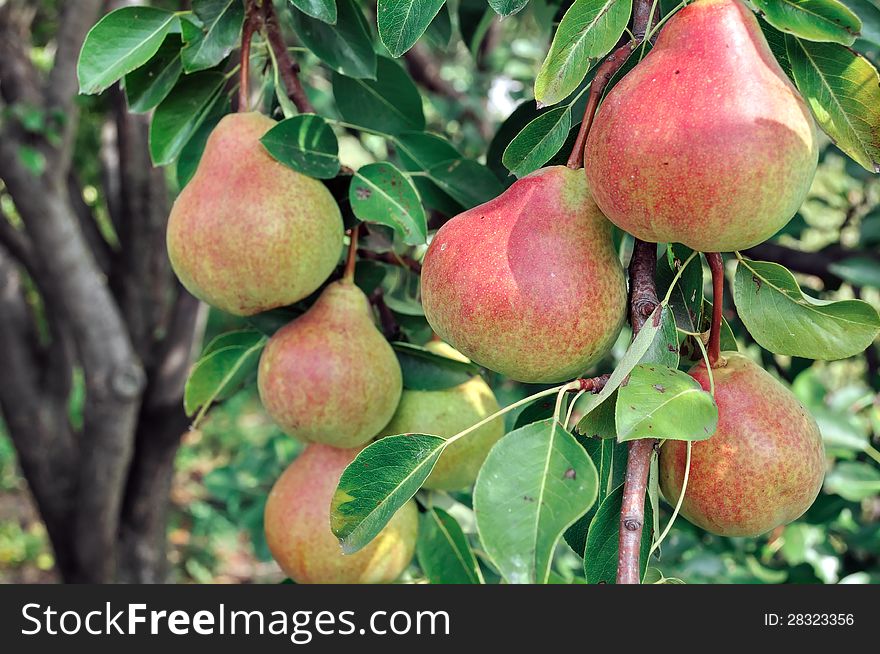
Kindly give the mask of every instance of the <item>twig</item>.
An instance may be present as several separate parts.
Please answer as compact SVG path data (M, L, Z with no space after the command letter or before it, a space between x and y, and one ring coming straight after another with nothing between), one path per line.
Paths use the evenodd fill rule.
M350 241L343 275L343 279L349 282L353 282L356 265L358 245L358 239L360 228L360 224L356 224L350 231Z
M240 60L240 80L238 100L238 112L249 112L249 104L250 61L251 43L255 32L259 29L262 22L262 16L256 0L248 0L246 4L246 16L242 30Z
M619 528L619 552L617 578L617 584L637 584L641 582L640 567L641 536L644 524L644 505L651 459L657 439L640 439L630 442ZM629 269L630 277L630 318L634 338L659 304L654 277L656 266L656 245L636 239Z
M722 314L724 290L724 273L723 260L720 253L705 253L712 274L713 290L713 310L708 347L708 355L709 365L714 366L720 355L720 336L722 324Z
M390 341L398 341L403 340L401 329L394 316L384 300L384 294L381 287L374 290L370 297L370 303L376 308L379 315L382 331L386 339Z
M273 4L270 0L263 0L263 24L266 38L278 62L279 72L285 84L289 97L298 110L302 113L315 113L314 108L307 96L298 76L299 66L292 59L282 36L278 19Z
M377 261L401 267L404 267L417 274L421 272L422 265L416 260L404 255L399 255L393 252L378 253L364 249L359 249L358 254L361 258L374 261Z

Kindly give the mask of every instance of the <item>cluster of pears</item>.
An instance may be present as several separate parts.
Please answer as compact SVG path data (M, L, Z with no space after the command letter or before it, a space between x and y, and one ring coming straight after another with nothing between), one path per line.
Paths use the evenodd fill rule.
M817 129L805 102L776 61L754 16L740 0L696 0L677 12L663 28L652 50L604 97L585 145L585 173L554 165L517 180L502 196L451 219L437 232L424 258L421 293L428 323L444 340L481 365L523 382L555 382L573 379L609 352L627 313L625 277L612 241L612 224L647 242L679 242L704 253L745 249L771 237L792 218L806 196L818 163ZM682 513L696 524L722 535L757 535L799 517L816 497L824 474L822 442L815 422L790 391L753 363L733 352L721 357L715 381L720 420L717 432L707 441L695 444ZM674 503L682 485L684 444L670 440L661 451L661 469L664 494ZM690 371L705 386L705 366Z
M377 538L357 553L345 556L330 529L330 501L343 471L375 436L423 431L448 438L500 409L489 386L478 376L454 388L429 392L403 390L401 369L394 351L376 327L369 301L348 275L326 285L307 311L272 335L260 358L257 388L266 411L287 434L305 443L305 448L275 483L265 507L265 531L269 548L281 568L297 583L375 583L395 581L412 559L418 527L418 510L412 500L399 510ZM196 173L177 199L169 219L167 242L172 267L186 288L199 298L228 313L246 316L301 301L324 285L338 265L343 245L343 224L338 207L325 185L275 162L259 142L275 122L255 112L226 116L211 133ZM426 486L456 491L472 484L489 449L503 433L503 422L497 418L444 452ZM458 359L462 356L441 342L427 347L440 355Z

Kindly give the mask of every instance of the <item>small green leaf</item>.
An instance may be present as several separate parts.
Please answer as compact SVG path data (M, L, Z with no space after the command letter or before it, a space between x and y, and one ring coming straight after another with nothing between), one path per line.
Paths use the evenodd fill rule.
M377 19L379 35L383 43L393 57L399 57L411 48L425 31L444 4L446 0L379 0L377 7Z
M475 556L461 528L454 518L441 509L434 507L422 514L416 550L419 564L431 584L483 584L482 574Z
M858 15L862 23L861 38L877 46L880 46L880 7L875 0L845 0L845 4Z
M335 24L337 21L337 11L336 0L290 0L292 5L307 15L329 24Z
M417 191L409 179L390 163L378 162L361 167L354 175L349 188L349 198L352 209L356 217L365 222L391 226L407 245L421 245L427 241L427 219Z
M825 492L836 494L852 502L859 502L870 497L880 495L880 471L877 467L865 462L839 462L830 470L825 479Z
M261 138L261 142L270 154L281 163L295 171L319 179L332 179L338 174L340 167L338 156L338 141L333 131L323 118L314 114L300 114L284 120L273 127Z
M839 44L810 42L786 34L786 49L796 85L806 100L817 122L843 152L866 169L876 173L880 172L880 113L880 75L868 59Z
M823 301L804 295L791 272L776 263L739 260L734 281L734 299L739 316L751 335L759 345L773 353L822 360L836 360L860 353L870 346L880 331L880 317L875 309L861 300Z
M623 496L623 485L620 485L602 502L590 526L587 538L584 559L584 568L587 582L591 584L616 584L616 574L618 565L620 516ZM640 567L643 577L647 569L652 538L653 511L646 497L644 508L644 519L640 550Z
M418 490L427 478L448 442L442 437L424 434L405 434L381 438L360 452L343 473L331 502L331 529L339 539L345 553L350 554L360 550L376 537L392 517Z
M495 12L503 18L517 13L527 5L529 0L489 0L489 4Z
M443 137L422 132L402 132L395 139L403 165L408 171L421 171L427 173L427 179L417 178L417 183L423 181L429 184L429 188L448 197L465 209L481 204L500 195L504 188L495 175L485 166L475 161L464 158L458 150ZM420 193L423 187L419 185Z
M261 352L268 338L256 331L251 331L246 334L239 334L234 337L227 336L229 344L212 349L195 364L186 382L184 394L184 406L188 417L196 413L193 424L197 425L204 416L211 404L227 398L236 391L256 372Z
M294 30L304 45L333 70L353 78L375 78L377 61L368 25L359 6L352 0L339 0L337 4L337 19L333 25L310 16L296 8L291 9Z
M559 25L547 56L535 81L535 99L546 106L558 103L571 93L581 82L590 68L611 50L621 37L631 14L632 0L576 0L567 11Z
M614 403L606 402L611 408L610 415L611 437L577 437L578 441L585 449L599 472L599 488L597 500L591 509L566 531L564 537L569 546L580 556L584 556L589 527L599 508L609 494L624 481L628 457L626 444L617 442L614 438ZM592 414L600 413L601 408Z
M880 261L866 257L851 257L846 259L833 263L828 266L829 271L837 275L850 284L861 287L864 286L872 286L876 288L880 288Z
M189 73L213 67L222 62L240 42L244 13L244 3L239 0L194 0L192 4L193 12L201 23L201 28L188 21L183 21L181 25L186 44L181 53L184 69Z
M842 3L835 0L753 0L767 22L779 30L812 41L835 42L845 45L852 45L861 28L861 22L856 14Z
M568 106L561 106L540 115L529 123L509 144L502 155L502 161L512 174L520 178L540 168L556 154L565 143L571 128L571 112Z
M703 288L703 271L701 259L698 255L690 261L678 280L670 296L670 305L677 326L689 332L697 332L704 297ZM664 298L675 275L693 251L685 246L678 244L669 244L666 255L658 261L656 278L659 298Z
M143 113L153 108L163 101L172 90L179 78L182 71L181 52L182 43L179 35L172 34L167 36L157 52L147 64L126 75L124 82L125 92L130 111L136 113Z
M176 162L176 178L180 190L190 181L196 170L210 134L219 122L231 109L229 100L221 95L212 105L206 117L182 148Z
M409 130L422 130L425 126L421 95L412 80L403 68L393 60L385 57L378 57L375 80L361 79L336 73L333 76L333 91L340 114L346 122L387 135L396 135Z
M439 355L417 345L401 342L393 342L392 346L398 358L402 370L404 387L411 390L428 391L441 390L461 385L480 373L479 367L473 364Z
M473 500L479 535L482 545L505 579L511 583L547 583L552 559L556 546L564 531L594 504L598 490L598 474L592 460L574 438L556 420L548 419L513 431L497 442L490 452L477 478Z
M150 126L149 141L150 153L155 165L159 166L168 164L175 160L187 143L221 100L225 77L222 73L205 71L182 77L176 86L156 109Z
M676 325L676 319L671 309L663 312L659 331L652 341L648 349L642 357L640 361L644 363L652 363L670 368L677 368L680 359L679 350L679 336Z
M77 66L77 73L81 94L99 93L127 74L148 62L156 53L168 33L180 30L177 14L161 9L142 6L120 8L104 16L88 33L83 44Z
M711 395L705 391L695 379L681 371L659 365L641 364L635 367L624 384L620 385L615 415L618 440L622 442L643 438L656 438L691 441L705 440L714 434L718 420L718 409Z
M586 417L619 388L627 376L651 348L653 342L661 332L666 312L670 311L668 307L661 304L654 311L645 323L614 370L600 393L588 396L588 400L584 403L583 416L576 428L578 433L590 435L584 429L589 423Z

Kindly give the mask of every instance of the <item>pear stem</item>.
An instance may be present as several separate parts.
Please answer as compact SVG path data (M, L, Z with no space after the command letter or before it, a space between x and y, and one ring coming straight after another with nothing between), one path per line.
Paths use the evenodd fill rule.
M254 34L259 28L262 21L260 11L255 0L248 0L245 19L242 30L240 57L240 79L238 99L238 112L250 112L250 62L251 44Z
M624 64L637 45L637 41L631 40L613 51L599 67L590 85L590 89L583 119L573 148L566 166L575 170L583 166L585 143L590 130L602 95L609 82L614 75Z
M709 365L714 366L720 357L720 336L722 325L722 318L724 283L724 271L723 260L720 253L705 253L712 274L713 290L713 311L708 346L708 355Z
M314 108L307 96L298 75L300 70L299 66L292 58L282 35L278 18L272 0L263 0L263 23L265 36L278 62L279 72L284 82L289 97L299 112L304 113L316 113Z
M350 282L353 282L356 265L358 242L358 238L360 227L360 223L350 230L350 241L343 276L343 280Z

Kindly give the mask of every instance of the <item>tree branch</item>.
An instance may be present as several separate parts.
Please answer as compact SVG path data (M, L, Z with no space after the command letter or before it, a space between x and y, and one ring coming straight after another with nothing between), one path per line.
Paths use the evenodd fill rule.
M617 584L637 584L641 582L640 567L640 555L642 531L644 526L644 505L651 459L657 439L640 439L631 442L628 447L628 458L624 486L619 529L619 550ZM647 319L659 305L654 277L656 268L656 245L636 239L629 269L630 285L630 318L634 339Z
M711 271L713 286L713 309L708 346L708 361L711 366L715 365L720 355L720 336L722 327L724 288L724 266L722 257L720 253L705 253Z
M278 62L279 72L283 79L289 96L296 107L301 113L314 113L315 111L299 79L299 66L291 58L281 32L277 15L272 2L267 0L263 2L264 15L263 24L266 38Z

